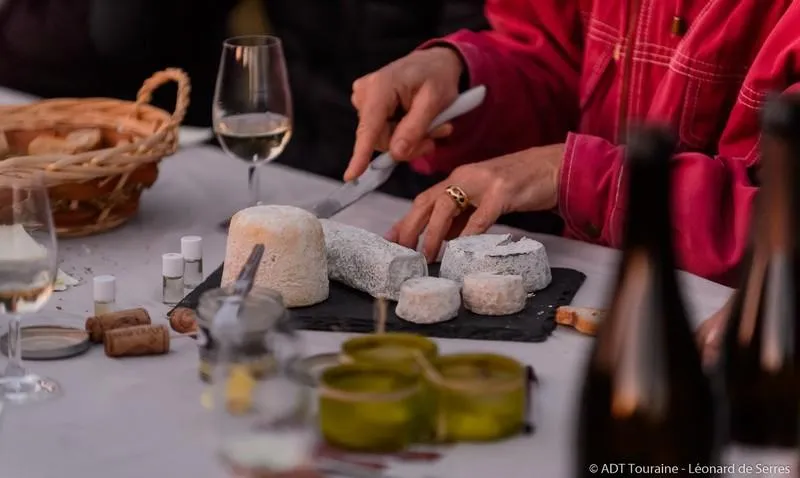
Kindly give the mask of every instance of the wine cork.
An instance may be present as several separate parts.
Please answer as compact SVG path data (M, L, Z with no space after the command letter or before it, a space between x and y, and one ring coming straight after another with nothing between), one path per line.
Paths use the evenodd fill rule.
M169 352L170 342L169 329L163 325L143 325L131 327L115 329L107 332L105 336L104 346L106 355L110 357L116 357L150 355L164 354Z
M195 313L194 311L188 308L181 307L175 309L169 318L169 326L175 331L182 334L187 333L197 333L197 323Z
M98 316L91 317L86 320L85 329L89 333L91 342L102 343L107 332L117 329L151 324L151 319L147 311L142 308L112 312Z

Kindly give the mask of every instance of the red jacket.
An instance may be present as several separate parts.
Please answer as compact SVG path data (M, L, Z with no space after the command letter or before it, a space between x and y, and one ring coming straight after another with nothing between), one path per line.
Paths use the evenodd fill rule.
M432 157L421 158L413 166L422 173L447 172L461 163L481 160L539 145L566 142L566 150L560 182L559 209L566 223L566 236L619 248L626 203L623 160L626 126L636 119L668 122L679 135L673 198L675 240L680 268L720 282L729 283L745 249L752 201L757 188L750 179L758 160L759 110L768 92L800 89L800 1L775 0L488 0L486 10L494 31L478 33L463 30L445 39L461 52L468 66L471 84L487 84L488 94L485 105L456 123L455 135Z

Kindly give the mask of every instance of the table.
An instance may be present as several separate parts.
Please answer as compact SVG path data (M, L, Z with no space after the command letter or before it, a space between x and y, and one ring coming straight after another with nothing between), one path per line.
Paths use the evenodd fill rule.
M226 476L207 447L211 420L198 401L203 388L196 375L196 350L192 341L176 341L169 356L109 360L98 347L78 358L62 361L28 363L33 370L59 380L66 390L65 397L49 403L7 409L0 427L0 465L4 478L170 478L174 477L219 478ZM224 257L225 236L216 229L217 222L246 203L246 165L227 157L212 147L194 147L182 150L162 165L161 176L152 189L143 195L140 214L123 228L98 236L61 242L62 269L82 282L79 286L56 294L45 309L60 316L57 320L80 326L92 307L92 276L109 273L117 276L118 308L145 306L156 322L163 323L167 307L160 303L160 254L179 251L179 237L192 233L204 237L205 263L209 273ZM484 478L501 472L504 478L542 477L557 478L570 476L573 416L583 364L592 339L560 327L547 342L538 344L438 339L443 352L469 351L502 352L534 366L542 382L537 397L537 433L492 445L461 445L453 448L434 466L420 467L404 464L391 467L395 477ZM550 236L530 235L545 244L552 264L577 269L587 274L587 280L574 299L576 306L603 306L619 254L610 249ZM326 196L338 183L276 165L263 168L261 184L266 202L301 205ZM408 202L374 193L337 216L337 220L383 233L408 208ZM694 276L680 273L690 308L697 322L721 306L730 294L730 289ZM347 334L317 332L303 333L308 353L334 351ZM520 232L498 226L497 231ZM0 103L7 99L0 89Z

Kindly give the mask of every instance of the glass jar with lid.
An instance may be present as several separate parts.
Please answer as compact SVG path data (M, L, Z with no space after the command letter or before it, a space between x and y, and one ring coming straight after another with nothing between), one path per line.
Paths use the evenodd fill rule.
M232 357L227 358L247 368L250 375L257 379L275 371L279 357L276 357L276 349L289 350L289 355L296 356L300 353L299 338L289 325L289 314L279 293L269 289L255 288L242 300L238 315L238 319L241 330L241 339L230 352ZM212 334L214 318L223 303L230 295L229 289L218 288L207 291L200 298L197 313L199 353L199 375L204 382L211 382L212 372L216 364L219 352L218 344Z

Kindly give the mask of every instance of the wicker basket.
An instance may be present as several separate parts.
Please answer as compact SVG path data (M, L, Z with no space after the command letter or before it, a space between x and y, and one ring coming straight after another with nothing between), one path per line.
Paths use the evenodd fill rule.
M110 230L125 223L138 211L141 192L157 180L159 161L177 150L178 130L189 103L190 84L188 76L180 69L168 69L157 73L143 83L135 102L103 98L75 99L70 98L47 100L22 105L0 106L0 131L5 134L11 156L0 160L0 179L6 180L40 174L48 186L57 233L63 237L85 236ZM100 146L90 151L73 154L27 154L30 142L43 135L61 137L73 131L87 128L101 132ZM179 84L174 114L149 105L153 91L170 80Z

